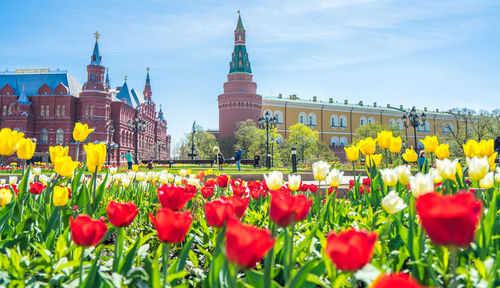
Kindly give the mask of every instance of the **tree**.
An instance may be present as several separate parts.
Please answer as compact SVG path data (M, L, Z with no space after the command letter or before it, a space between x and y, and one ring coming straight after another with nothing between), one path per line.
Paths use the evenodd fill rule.
M383 124L377 123L372 123L370 124L364 125L357 128L354 132L355 134L353 138L353 145L357 145L359 141L368 137L375 139L377 138L377 134L382 131L391 131L394 137L402 136L402 131L397 128L397 126L391 126ZM386 152L376 144L376 149L375 154L383 154L383 160L385 163L386 157ZM387 152L388 160L392 161L392 158L389 152L388 154ZM408 144L409 146L413 146L412 144Z
M198 124L195 128L194 138L195 150L198 154L196 158L199 159L210 159L214 158L213 148L219 145L217 140L214 135L207 131L200 126ZM189 159L188 154L191 153L191 141L192 133L186 133L185 137L182 141L178 150L178 157L181 159Z

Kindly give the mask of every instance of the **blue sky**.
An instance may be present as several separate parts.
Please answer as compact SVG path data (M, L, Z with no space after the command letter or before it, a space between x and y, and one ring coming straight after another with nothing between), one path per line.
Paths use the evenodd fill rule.
M101 34L100 45L104 65L109 67L112 87L121 86L125 75L130 86L142 90L144 86L146 67L150 67L154 101L162 106L168 121L168 132L176 142L189 130L194 120L206 128L218 128L217 99L227 75L233 47L233 33L237 19L236 11L240 9L247 34L247 48L260 95L294 94L307 99L313 96L326 100L330 97L342 101L387 104L447 109L455 107L468 107L477 110L499 108L500 84L500 1L432 0L405 1L399 0L373 0L209 1L167 1L159 0L127 1L43 1L14 1L0 0L2 4L0 38L0 70L20 68L58 68L67 70L83 84L96 30Z

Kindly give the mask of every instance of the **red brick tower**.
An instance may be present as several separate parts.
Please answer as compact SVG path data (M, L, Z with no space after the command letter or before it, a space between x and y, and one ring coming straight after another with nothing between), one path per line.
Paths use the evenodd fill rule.
M111 118L111 97L108 86L105 79L105 68L102 64L101 57L99 52L98 41L99 35L96 31L95 36L96 40L90 64L87 67L87 80L82 87L82 91L79 96L80 100L80 121L89 125L89 127L96 129L91 133L89 141L108 141L108 126L110 125L109 121Z
M235 31L235 44L230 65L230 70L227 76L228 81L224 83L224 93L218 96L219 116L219 138L223 138L234 134L237 122L252 119L257 123L261 113L262 97L256 93L257 84L252 81L253 77L251 70L250 63L246 49L245 40L245 33L240 14Z

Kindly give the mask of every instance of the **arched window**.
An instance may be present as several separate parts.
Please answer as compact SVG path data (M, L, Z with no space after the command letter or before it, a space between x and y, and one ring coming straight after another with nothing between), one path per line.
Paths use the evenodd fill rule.
M375 119L373 117L369 117L371 118L368 118L368 124L372 124L375 123Z
M62 129L58 129L56 133L56 145L62 145L64 141L64 130Z
M274 117L276 118L277 124L281 124L283 123L283 119L282 112L278 110L277 109L274 113Z
M448 123L448 129L450 133L454 132L454 124L452 123Z
M348 146L348 141L346 137L340 137L340 139L339 144L343 146Z
M442 125L442 133L447 133L448 131L448 127L446 122L443 122Z
M316 126L316 117L315 113L309 113L308 118L308 126Z
M403 130L403 125L404 127L402 119L398 119L397 122L397 126L399 130Z
M363 126L367 124L367 120L366 117L361 117L360 120L360 126Z
M425 132L430 132L430 124L427 120L425 123Z
M333 114L332 113L330 121L330 125L331 127L335 127L339 126L338 123L338 119L337 115Z
M389 121L389 125L392 129L393 128L397 127L396 120L392 119L390 119Z
M40 133L40 144L47 144L48 140L48 131L46 129L42 129Z
M338 146L339 144L339 138L337 136L333 136L332 138L331 136L331 146Z
M339 118L339 127L343 127L343 128L347 127L347 120L346 116L342 115Z
M299 114L299 123L304 124L306 124L306 120L307 116L306 113L302 112L300 113Z
M21 129L17 127L12 130L14 131L21 132Z

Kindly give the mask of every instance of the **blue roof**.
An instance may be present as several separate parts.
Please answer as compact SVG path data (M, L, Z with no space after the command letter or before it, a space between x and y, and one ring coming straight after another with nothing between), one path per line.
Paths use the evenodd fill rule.
M13 88L16 95L21 95L23 84L25 87L25 94L28 96L38 95L39 88L44 84L46 84L53 90L61 83L69 88L69 95L76 97L78 97L81 90L81 86L79 82L65 71L46 72L36 73L18 73L6 71L4 72L0 72L0 89L8 84Z
M31 103L26 95L24 87L24 85L21 92L21 94L18 99L18 102L21 104L27 104L27 105L31 104Z
M139 105L141 104L140 100L140 94L136 91L138 90L132 89L130 90L128 87L127 82L125 82L116 97L116 98L121 101L125 100L126 104L135 108Z
M160 109L158 113L158 119L160 120L164 120L163 112L162 111L161 106Z
M101 66L101 57L99 51L98 44L97 40L96 40L92 56L91 55L91 60L90 65L94 65Z
M139 92L135 89L133 89L132 88L131 93L133 97L134 107L136 107L141 104L141 103L140 99L142 98L140 92Z

